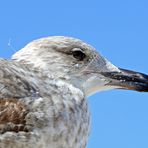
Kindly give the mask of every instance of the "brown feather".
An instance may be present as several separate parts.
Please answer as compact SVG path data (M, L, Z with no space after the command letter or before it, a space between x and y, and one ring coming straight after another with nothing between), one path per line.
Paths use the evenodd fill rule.
M27 124L26 126L26 122L25 118L28 113L29 110L27 109L26 105L22 103L19 99L13 98L9 99L11 98L2 98L4 99L0 99L0 132L3 133L7 131L12 131L16 132L23 131L28 132L28 130L29 126Z

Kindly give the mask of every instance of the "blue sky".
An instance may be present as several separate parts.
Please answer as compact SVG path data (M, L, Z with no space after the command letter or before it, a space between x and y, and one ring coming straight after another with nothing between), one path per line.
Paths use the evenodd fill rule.
M15 0L11 1L6 0L0 2L0 57L6 58L10 58L13 53L23 47L27 43L35 39L46 36L55 35L63 35L77 37L87 42L95 47L99 52L116 65L120 67L138 71L148 74L148 70L147 66L148 60L148 0L76 0L72 1L68 0L24 0L26 1ZM88 98L92 115L92 129L89 142L87 148L148 148L148 94L130 91L112 90L114 91L100 92Z

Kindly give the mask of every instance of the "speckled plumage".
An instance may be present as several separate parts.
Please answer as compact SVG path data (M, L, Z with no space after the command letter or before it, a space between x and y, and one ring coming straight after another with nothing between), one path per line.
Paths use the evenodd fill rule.
M11 59L10 61L1 59L0 62L0 148L27 148L25 147L32 148L34 147L39 148L76 148L85 147L86 145L90 127L90 115L84 93L80 89L75 87L66 80L68 75L61 71L67 70L62 65L58 66L63 70L58 72L55 66L55 69L53 69L52 65L57 62L56 58L52 57L49 61L52 63L51 68L44 69L45 64L41 61L36 65L39 60L36 55L35 59L31 59L33 63L27 59L25 53L24 56L21 55L13 61ZM35 41L33 47L40 48L38 42ZM56 48L55 43L52 47L51 43L50 43L52 48ZM38 49L37 53L42 51ZM27 51L27 55L30 52L30 51ZM26 47L31 50L31 48ZM25 57L26 59L21 59ZM65 75L60 75L63 73ZM66 49L65 47L63 51Z
M16 53L12 56L12 60L8 60L0 59L0 148L85 148L86 146L90 130L90 114L87 103L86 97L98 91L115 88L131 89L141 91L148 91L148 76L141 74L117 68L96 52L94 48L80 40L68 37L57 36L40 39L32 42Z
M9 61L1 60L0 73L1 78L0 85L0 129L1 133L0 138L0 148L12 148L12 147L16 148L25 147L32 148L34 147L39 148L43 147L44 148L48 147L55 148L64 148L85 147L87 139L89 132L90 121L90 117L86 100L83 93L78 89L67 83L53 78L49 79L45 74L45 76L38 72L33 72L31 68L25 66L15 62ZM24 110L24 115L20 116L18 115L22 115ZM1 104L3 100L5 103ZM4 115L5 119L2 118ZM20 107L22 109L17 109ZM4 113L5 110L8 111Z

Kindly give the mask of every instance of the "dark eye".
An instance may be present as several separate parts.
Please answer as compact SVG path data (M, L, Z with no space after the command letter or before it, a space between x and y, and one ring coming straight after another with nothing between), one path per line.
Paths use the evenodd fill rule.
M73 49L72 53L73 57L81 61L86 57L85 53L82 53L84 52L80 49Z

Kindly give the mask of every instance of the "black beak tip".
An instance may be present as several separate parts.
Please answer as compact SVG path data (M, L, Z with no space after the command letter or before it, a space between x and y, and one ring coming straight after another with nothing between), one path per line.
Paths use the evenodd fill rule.
M136 87L136 91L141 92L148 92L148 84L142 85L142 84Z
M104 77L105 76L111 79L112 81L111 80L111 85L119 86L119 89L123 89L134 90L140 92L148 92L148 75L133 71L123 69L119 68L121 72L114 72L108 73L104 73Z

